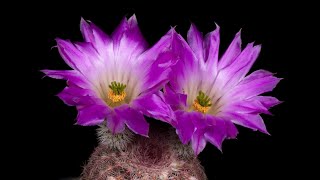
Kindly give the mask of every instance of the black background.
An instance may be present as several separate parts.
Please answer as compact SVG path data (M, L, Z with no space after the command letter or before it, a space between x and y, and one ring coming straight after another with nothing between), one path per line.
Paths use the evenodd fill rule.
M77 177L81 173L82 167L97 144L95 133L95 127L83 127L74 125L77 112L75 108L67 106L55 95L65 87L65 81L46 78L42 79L43 75L38 70L45 69L69 69L60 56L56 48L51 48L56 45L54 38L70 39L74 41L81 41L82 37L79 29L80 17L90 20L109 34L114 30L124 16L129 17L134 13L137 17L140 29L151 46L173 26L176 26L176 31L185 37L192 21L205 34L215 29L215 22L220 26L220 37L221 41L220 50L220 55L224 52L237 32L242 28L242 46L254 41L258 44L262 44L262 51L251 71L263 69L276 73L276 76L284 78L270 95L274 96L283 101L283 103L271 109L274 116L262 115L264 119L271 136L239 127L240 132L236 140L226 140L223 145L223 153L219 152L214 146L208 144L199 157L209 179L229 179L233 178L246 179L271 179L287 176L283 167L287 165L289 157L287 146L290 138L287 130L290 119L288 116L290 99L288 91L289 73L288 60L284 46L287 36L286 31L289 25L290 17L281 11L282 7L275 4L262 4L253 7L244 5L232 9L227 6L217 6L197 8L146 8L138 7L122 8L108 7L104 10L88 9L85 5L81 8L71 12L71 8L60 8L43 14L47 20L39 22L44 26L38 30L43 42L37 51L44 52L44 56L32 62L32 79L29 83L33 86L31 94L32 100L36 107L32 108L33 118L38 124L34 138L36 145L35 156L45 168L46 177L57 179L68 177Z

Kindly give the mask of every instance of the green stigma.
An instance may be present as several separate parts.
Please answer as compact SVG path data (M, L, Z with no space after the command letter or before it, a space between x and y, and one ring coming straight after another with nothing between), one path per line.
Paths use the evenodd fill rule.
M123 84L115 81L113 81L109 86L109 87L113 92L114 95L121 95L124 91L124 90L126 87L127 86Z
M200 91L199 90L199 94L196 99L197 99L197 102L203 107L210 107L212 105L211 102L210 98L206 95L205 94L204 92Z

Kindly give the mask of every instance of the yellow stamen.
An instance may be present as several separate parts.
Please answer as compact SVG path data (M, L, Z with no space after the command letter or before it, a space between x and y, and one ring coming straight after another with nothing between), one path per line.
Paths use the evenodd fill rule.
M196 100L198 99L194 100L193 106L195 110L200 112L205 113L210 109L210 106L205 107L199 104L198 100Z
M123 91L119 94L120 95L116 94L110 89L108 93L108 98L114 103L119 102L124 100L126 96L126 93Z

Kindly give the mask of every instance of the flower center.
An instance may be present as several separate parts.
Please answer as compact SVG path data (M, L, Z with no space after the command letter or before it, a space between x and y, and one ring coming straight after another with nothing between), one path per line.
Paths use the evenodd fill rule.
M126 96L126 92L123 90L126 88L126 84L125 86L124 84L114 81L109 85L110 91L108 93L108 98L114 103L120 102L124 100Z
M197 111L204 113L206 113L210 108L212 104L211 105L211 101L210 98L201 91L199 91L199 94L194 101L193 106L193 108Z

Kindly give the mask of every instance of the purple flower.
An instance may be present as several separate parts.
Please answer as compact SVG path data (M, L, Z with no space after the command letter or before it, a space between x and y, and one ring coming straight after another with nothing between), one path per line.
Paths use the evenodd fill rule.
M276 98L269 96L257 96L263 93L270 91L277 85L280 79L273 76L273 74L264 70L258 70L246 76L258 56L260 52L261 46L250 43L241 51L241 44L240 31L235 37L226 51L218 61L219 43L220 43L219 30L219 26L213 31L204 36L192 24L187 34L188 44L180 35L176 34L171 48L176 55L178 62L173 66L169 84L165 87L164 92L159 94L170 106L174 111L176 118L171 124L175 127L181 141L185 144L190 141L195 154L199 154L209 142L221 150L223 140L227 138L235 138L238 133L235 123L239 125L268 134L268 133L260 113L269 114L269 108L280 103Z
M153 99L155 92L162 88L163 84L168 82L168 78L171 64L171 45L173 30L171 30L164 36L151 48L147 50L147 45L139 29L135 15L127 20L125 17L110 37L92 23L81 19L81 29L85 42L72 42L68 40L56 39L59 52L63 59L73 70L42 70L46 75L53 78L67 80L68 86L58 95L67 105L76 106L78 111L77 124L85 126L96 125L101 123L106 120L108 128L114 133L122 132L125 128L125 124L134 132L144 136L148 135L149 126L142 113L138 108L146 109L143 103L144 99ZM171 115L161 111L161 107L165 107L164 102L156 102L159 107L157 111L162 120L170 123Z

